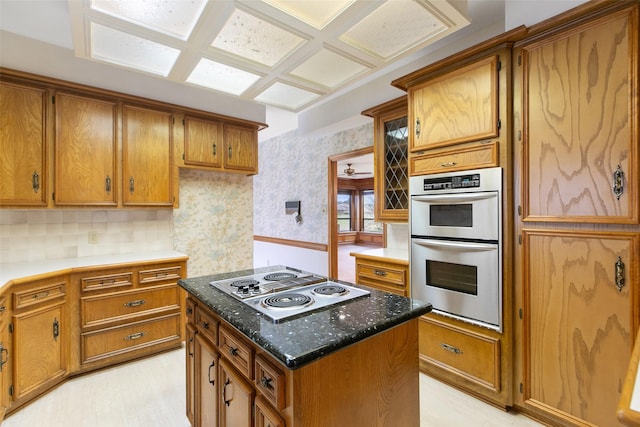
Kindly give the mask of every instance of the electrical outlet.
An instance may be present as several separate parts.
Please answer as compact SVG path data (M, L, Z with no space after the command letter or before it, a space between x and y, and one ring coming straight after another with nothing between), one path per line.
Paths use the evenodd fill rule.
M98 234L96 231L92 230L93 231L89 231L88 236L88 243L91 244L97 244L98 242Z

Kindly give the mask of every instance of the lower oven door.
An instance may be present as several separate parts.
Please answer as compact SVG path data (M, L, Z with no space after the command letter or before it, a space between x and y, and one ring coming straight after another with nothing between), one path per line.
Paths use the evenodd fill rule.
M501 330L502 308L502 288L500 248L498 244L414 238L411 241L411 297L429 302L433 305L434 311L497 330Z

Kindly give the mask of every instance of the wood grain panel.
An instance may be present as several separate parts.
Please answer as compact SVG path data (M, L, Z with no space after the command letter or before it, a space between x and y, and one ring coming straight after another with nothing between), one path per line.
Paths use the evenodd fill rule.
M228 125L225 124L223 129L225 145L225 160L224 167L227 169L244 170L256 173L258 172L257 153L258 149L257 144L257 131L251 128Z
M171 206L173 202L172 193L173 189L172 158L173 154L172 131L173 120L170 112L125 105L123 111L123 205L161 206ZM130 179L133 179L133 192L130 188Z
M113 102L90 98L64 93L57 93L55 108L56 117L55 148L55 205L87 205L116 206L119 181L116 164L117 144L116 132L117 114L117 104Z
M410 151L416 151L464 142L484 139L498 136L498 115L497 56L492 56L458 69L409 90L410 107L412 110L410 127L413 138L410 138ZM415 127L418 120L420 121L420 133L416 131Z
M411 176L454 171L460 171L479 168L499 166L499 143L496 141L485 144L477 144L466 146L458 146L452 150L447 150L437 151L429 150L428 154L417 156L411 156L409 169Z
M27 87L2 81L0 85L0 159L0 205L41 206L47 206L47 171L46 154L47 148L46 137L47 91L36 87ZM35 191L33 185L34 174L38 175L39 188Z
M529 386L524 390L526 403L535 406L569 420L583 420L599 426L616 426L615 415L630 356L634 333L634 326L637 322L639 300L638 296L640 235L636 233L610 233L524 230L525 265L524 296L524 325L525 382ZM615 284L616 271L615 264L618 257L625 263L625 286L619 291Z
M224 150L224 145L222 129L223 125L219 122L207 120L186 116L184 120L185 124L184 131L184 146L185 156L184 161L185 165L190 165L214 167L221 167Z
M637 132L638 30L637 9L617 13L578 27L561 36L551 37L525 48L523 52L524 70L524 137L527 187L525 205L526 220L638 223L638 136ZM613 174L619 165L624 173L624 193L618 201L612 190ZM629 100L636 98L635 106Z

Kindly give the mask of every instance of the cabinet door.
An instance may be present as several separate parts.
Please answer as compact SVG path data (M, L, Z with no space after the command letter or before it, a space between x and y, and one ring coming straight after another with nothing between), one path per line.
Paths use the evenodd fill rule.
M2 81L0 87L0 205L33 206L47 206L47 168L46 155L47 151L46 122L48 104L46 90L35 87L23 86Z
M583 25L525 47L523 51L524 131L525 180L528 184L525 193L525 220L638 223L639 198L637 111L638 52L639 34L637 15L628 10L608 15L587 25Z
M173 119L171 113L134 106L124 105L123 110L123 202L124 206L160 206L171 207L173 203L173 190L172 131Z
M428 81L409 90L411 126L410 151L418 151L437 147L490 138L498 136L498 56L491 56Z
M186 327L185 352L186 350L186 414L191 426L195 426L195 402L196 394L195 390L196 378L195 351L196 341L195 343L196 330L193 324L187 322Z
M13 355L14 379L13 383L14 387L13 399L18 400L31 396L35 396L63 379L66 373L62 331L64 326L63 321L63 303L30 310L13 316L14 330L13 342L14 348Z
M195 358L196 400L196 406L195 410L196 420L195 427L213 427L218 426L218 390L220 386L217 384L218 372L219 356L213 345L200 334L195 334Z
M610 233L524 230L525 259L524 286L524 400L526 404L567 420L580 420L600 426L617 426L616 410L629 361L636 329L634 325L640 303L637 286L640 280L638 249L640 245L640 233Z
M11 345L10 336L8 328L7 309L7 302L5 296L0 299L0 425L6 411L10 406L11 404L9 392L12 378L12 363L13 354L11 354Z
M84 205L117 206L116 190L118 183L116 172L116 134L117 106L115 102L94 99L63 93L56 94L55 113L56 136L55 145L55 205Z
M204 166L218 168L222 166L222 157L224 150L222 123L218 122L201 119L185 116L184 141L184 148L185 156L184 161L185 165Z
M224 125L225 157L224 167L227 169L239 170L257 173L258 168L257 161L257 131L251 128L229 125Z
M224 359L220 359L220 385L221 389L220 410L220 427L250 427L253 425L252 413L254 402L255 391L249 382L248 382L233 368L231 364Z
M408 128L406 105L402 108L376 118L376 126L374 140L374 163L376 172L374 176L375 202L375 213L376 221L401 222L406 222L408 217Z

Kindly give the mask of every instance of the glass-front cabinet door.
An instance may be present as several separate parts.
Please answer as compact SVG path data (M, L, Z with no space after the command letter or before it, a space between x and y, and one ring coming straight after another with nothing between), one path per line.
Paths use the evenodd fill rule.
M375 219L380 222L408 222L408 139L407 116L407 104L406 95L363 112L363 114L374 118L374 183L376 204Z

